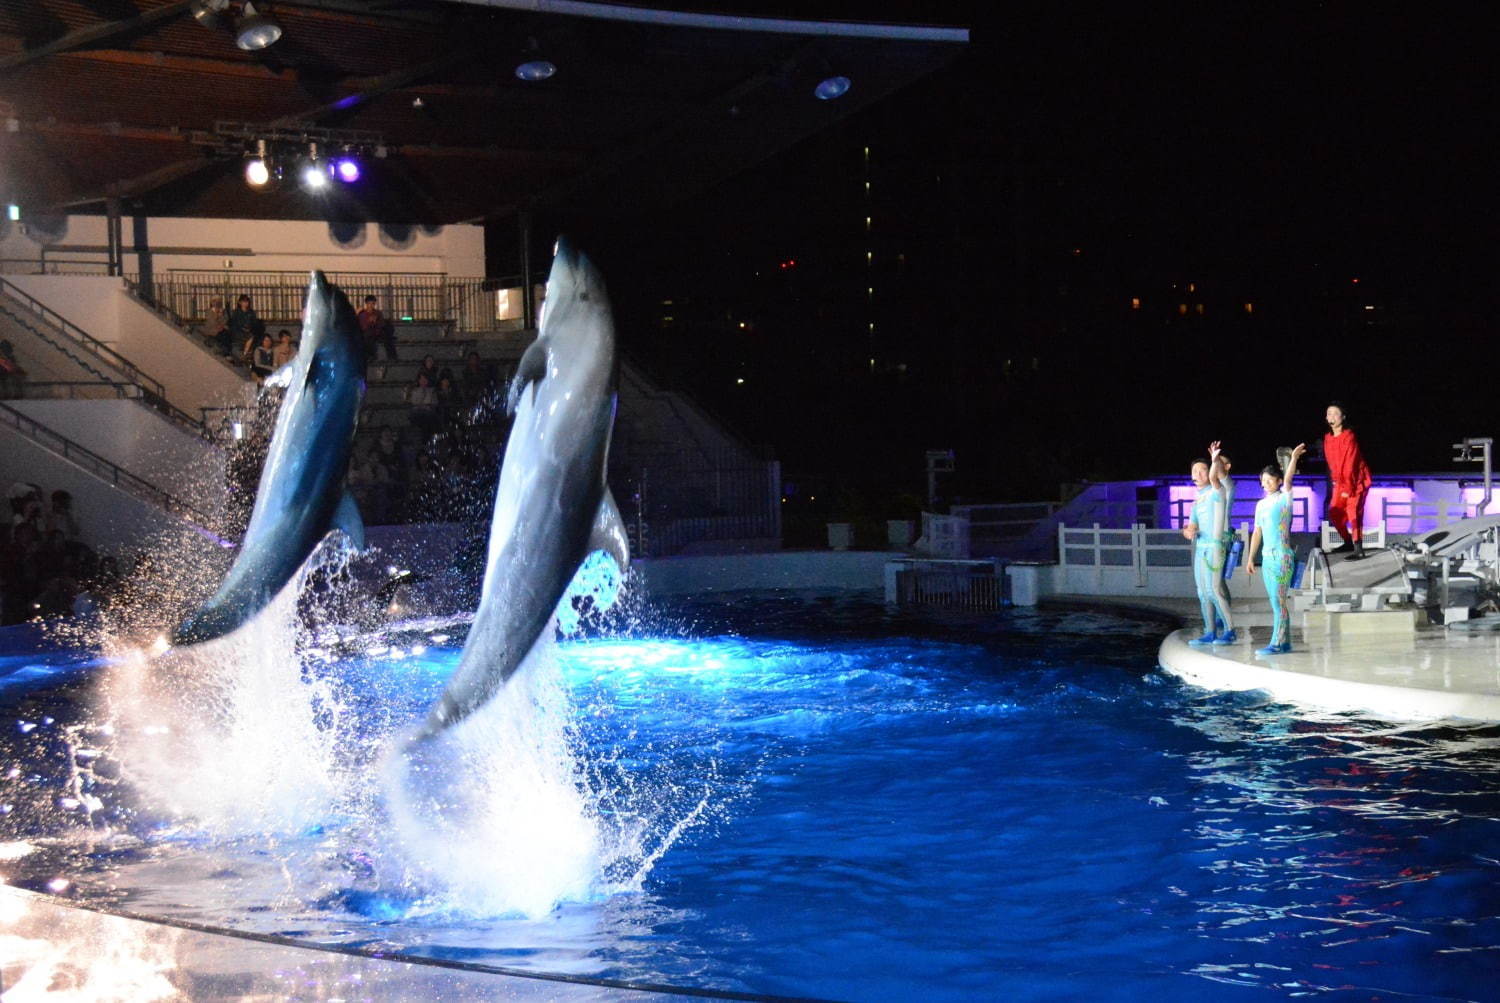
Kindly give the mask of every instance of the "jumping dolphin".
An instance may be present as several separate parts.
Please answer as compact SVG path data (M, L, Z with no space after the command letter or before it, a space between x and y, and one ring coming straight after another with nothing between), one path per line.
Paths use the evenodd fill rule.
M216 593L175 629L170 641L176 645L204 642L236 630L262 610L291 579L330 529L341 529L358 549L364 546L364 527L345 483L356 420L365 389L365 352L356 316L344 294L314 270L309 287L298 354L266 381L285 389L248 527L238 557Z
M508 405L515 415L497 486L481 600L457 669L414 741L431 737L475 712L509 680L542 634L581 562L594 550L606 550L624 572L628 562L628 546L622 521L604 480L616 402L614 330L604 284L595 266L563 237L555 249L536 341L525 351L509 391Z

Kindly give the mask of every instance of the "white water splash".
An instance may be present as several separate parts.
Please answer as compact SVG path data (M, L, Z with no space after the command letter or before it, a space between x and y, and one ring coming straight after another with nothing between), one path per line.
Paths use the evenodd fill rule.
M598 869L599 834L586 791L577 782L578 766L569 738L570 705L549 643L538 644L506 686L486 706L452 729L404 754L392 754L381 771L387 777L386 798L408 880L433 891L442 909L482 915L519 914L530 917L545 915L561 901L589 898Z
M296 589L289 588L247 626L225 637L149 659L140 651L124 654L104 680L105 704L128 779L149 804L218 834L294 831L324 819L338 789L337 722L341 707L326 684L305 672L295 653Z

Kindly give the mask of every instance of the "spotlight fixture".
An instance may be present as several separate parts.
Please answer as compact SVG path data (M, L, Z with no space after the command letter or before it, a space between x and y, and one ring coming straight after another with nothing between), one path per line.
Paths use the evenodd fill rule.
M246 162L245 175L247 183L255 188L262 188L270 182L273 175L273 171L268 154L268 145L265 140L257 140L255 155Z
M819 100L834 100L846 94L852 85L848 77L840 75L830 75L818 82L812 91Z
M350 156L343 156L333 164L332 170L337 179L346 184L352 184L358 181L361 175L361 171L358 161Z
M258 157L247 161L245 169L246 182L253 187L259 188L264 186L270 181L271 175L270 167L265 160Z
M514 71L516 78L526 82L537 82L549 79L557 73L557 66L545 57L540 46L535 38L529 38L523 51L521 59Z
M235 24L235 33L237 46L243 50L254 51L264 49L278 41L282 35L282 28L267 16L257 11L252 2L246 0L243 6L241 15Z
M192 17L203 27L216 30L227 25L225 14L229 6L229 0L191 0L189 7Z
M330 182L328 173L318 161L310 160L304 166L301 173L302 187L311 192L317 192L326 189Z

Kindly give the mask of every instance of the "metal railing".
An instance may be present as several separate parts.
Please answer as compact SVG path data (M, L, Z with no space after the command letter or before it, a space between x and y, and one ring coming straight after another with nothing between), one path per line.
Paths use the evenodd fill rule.
M22 387L21 399L66 399L70 400L85 399L143 399L144 390L136 384L103 380L91 381L27 381Z
M950 515L967 519L970 541L1004 542L1018 540L1028 535L1039 523L1055 514L1062 505L1057 502L1024 502L976 505L956 505L951 508Z
M912 561L903 563L896 573L896 599L900 606L919 606L976 611L994 611L1002 608L1008 600L1004 570L989 561Z
M1381 498L1381 521L1390 533L1417 535L1430 532L1443 524L1473 517L1477 506L1461 502L1422 502L1414 500L1396 500Z
M42 425L9 405L0 402L0 423L10 427L56 454L105 481L173 515L194 523L205 530L211 530L215 522L207 514L92 451Z
M921 536L917 542L917 548L921 553L937 557L952 559L965 559L970 555L969 520L961 515L947 515L923 512Z
M456 277L441 273L399 273L326 271L328 280L339 287L357 309L365 296L375 296L385 314L393 320L442 324L462 332L519 331L526 326L520 318L500 318L498 281L474 277ZM226 309L232 309L239 295L248 295L259 318L267 324L296 323L302 316L308 282L308 271L206 270L172 270L156 276L146 297L186 325L203 322L213 301L220 300ZM139 276L132 276L139 290Z
M107 375L70 350L69 345L89 353L101 363L127 376L141 390L140 399L171 419L198 434L202 432L201 423L166 399L164 385L114 350L12 283L0 276L0 308L46 343L104 381L111 382ZM12 310L5 309L7 301L16 304L31 316L31 321ZM44 325L69 344L63 344L36 325Z
M627 510L624 514L649 544L650 556L668 556L693 543L733 540L781 540L780 463L771 461L754 465L701 467L652 464L616 472L615 493Z
M109 275L109 266L107 261L90 260L76 260L49 258L45 255L37 258L0 258L0 274L19 275L62 274L93 275Z

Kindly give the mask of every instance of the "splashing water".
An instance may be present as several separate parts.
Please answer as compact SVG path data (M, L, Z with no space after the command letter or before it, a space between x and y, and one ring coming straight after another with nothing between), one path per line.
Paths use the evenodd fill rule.
M586 740L563 678L550 625L518 673L489 704L463 725L408 754L399 745L456 661L443 620L418 644L394 629L353 639L368 657L337 661L302 625L310 576L337 583L349 555L339 547L323 547L299 579L242 630L211 642L161 653L115 641L99 686L101 714L64 728L70 766L65 807L88 818L98 847L113 846L129 831L192 841L221 864L248 852L265 858L264 865L223 864L247 902L331 902L381 914L542 917L566 902L587 902L642 887L653 866L684 834L722 814L712 774L690 780L656 775L604 748L585 752ZM558 611L564 629L578 633L627 595L612 559L597 553L585 562Z

